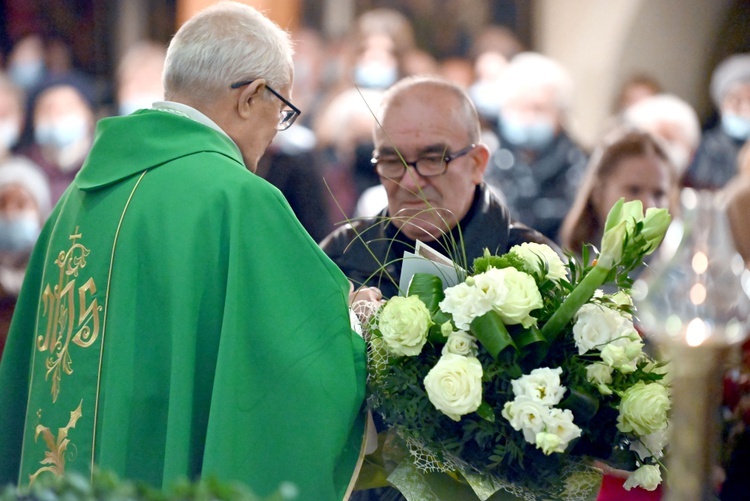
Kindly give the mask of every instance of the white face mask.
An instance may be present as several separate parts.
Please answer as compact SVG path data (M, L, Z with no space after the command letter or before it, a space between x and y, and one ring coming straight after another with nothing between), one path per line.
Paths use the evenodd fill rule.
M162 101L164 98L158 95L142 94L126 98L118 104L118 115L123 116L128 115L140 109L151 109L153 102Z
M40 232L40 221L37 213L33 211L27 211L11 217L0 213L0 251L9 252L16 252L30 249L35 243Z
M385 89L395 83L398 77L398 68L394 65L387 65L381 62L375 61L370 62L361 63L355 67L354 74L355 83L359 86L367 88Z
M0 150L5 151L9 151L18 141L20 134L20 127L17 121L12 119L7 119L0 121Z
M82 114L69 114L51 121L41 122L35 126L34 132L35 140L43 148L44 154L57 164L60 171L69 172L79 167L90 146L90 134L88 122Z
M79 114L69 114L62 117L49 121L43 121L36 125L34 132L36 142L42 146L51 146L59 149L63 149L72 145L84 138L88 131L88 125L84 116Z

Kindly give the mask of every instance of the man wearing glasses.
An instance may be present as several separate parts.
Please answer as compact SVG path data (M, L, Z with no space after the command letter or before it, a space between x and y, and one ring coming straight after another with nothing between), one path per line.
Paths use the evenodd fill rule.
M346 496L363 440L364 343L350 327L348 306L349 282L304 230L278 190L254 174L257 162L277 132L289 127L301 111L290 102L292 51L288 35L254 9L235 2L222 2L199 13L182 27L170 43L163 76L166 101L127 116L104 119L98 125L96 142L80 173L52 213L34 250L0 368L0 485L15 481L25 486L41 477L73 471L89 476L94 468L113 471L121 477L167 487L180 478L214 477L222 481L240 481L263 497L289 482L302 500L338 500Z
M377 171L387 194L387 206L377 217L359 219L336 230L321 242L321 247L356 285L364 284L380 288L384 297L396 296L404 251L414 252L415 241L420 240L465 266L481 255L486 247L492 252L504 252L514 245L525 242L545 243L556 248L554 244L537 232L514 221L504 206L481 181L491 154L486 146L480 143L480 126L476 109L464 91L453 84L429 77L411 77L401 81L388 90L377 113L378 123L374 131L373 168ZM459 249L462 241L466 253Z

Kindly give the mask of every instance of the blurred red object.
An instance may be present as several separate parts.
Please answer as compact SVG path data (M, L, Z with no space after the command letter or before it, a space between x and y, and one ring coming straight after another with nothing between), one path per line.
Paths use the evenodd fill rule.
M622 487L626 479L613 475L605 474L603 478L602 484L598 495L595 501L657 501L661 500L663 491L660 484L655 491L650 491L640 488L632 488L629 492Z

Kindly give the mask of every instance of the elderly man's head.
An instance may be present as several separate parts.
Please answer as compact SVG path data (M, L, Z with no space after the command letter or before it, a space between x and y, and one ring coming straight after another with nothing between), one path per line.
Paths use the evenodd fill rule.
M552 59L537 53L526 52L518 55L513 58L504 73L498 90L500 103L500 128L503 139L518 147L537 150L545 148L562 129L566 114L572 103L573 91L573 81L566 69Z
M432 78L406 78L387 91L378 113L378 124L374 131L374 161L388 196L388 209L395 225L410 239L432 240L456 226L469 210L473 201L476 186L481 183L489 156L488 148L480 142L480 130L477 112L466 93L456 85Z
M750 138L750 54L736 54L724 60L716 69L712 75L711 86L711 96L716 106L721 111L721 125L726 133L737 140L744 141Z
M623 117L625 123L650 133L661 140L675 166L680 174L687 168L700 142L701 135L699 119L694 109L685 101L673 95L667 94L660 94L643 99L626 110Z
M163 84L166 99L187 104L201 111L215 122L233 139L240 149L247 166L254 171L258 160L277 132L289 124L289 120L282 124L284 117L297 118L288 104L293 80L292 45L288 34L253 8L236 2L221 2L200 12L182 26L170 43L167 53L163 77Z

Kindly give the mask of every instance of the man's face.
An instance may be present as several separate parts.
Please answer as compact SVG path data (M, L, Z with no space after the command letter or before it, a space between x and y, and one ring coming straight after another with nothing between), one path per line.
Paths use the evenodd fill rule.
M732 113L739 116L750 119L750 82L745 82L734 85L726 94L721 105L722 113Z
M287 107L281 100L268 90L264 90L261 98L257 100L253 118L245 122L245 130L240 138L234 138L241 150L246 166L255 173L259 160L276 135L281 111ZM273 89L290 101L291 84L279 89Z
M387 193L389 214L394 218L393 222L408 238L430 241L453 228L467 213L472 203L476 185L481 182L489 154L484 145L478 145L468 153L449 162L447 171L441 175L433 177L423 177L410 166L400 178L388 178L380 176ZM463 149L471 144L465 117L458 110L457 100L452 95L438 89L418 87L406 91L392 101L374 134L376 155L380 158L391 158L401 156L408 162L413 162L422 157L448 155Z

